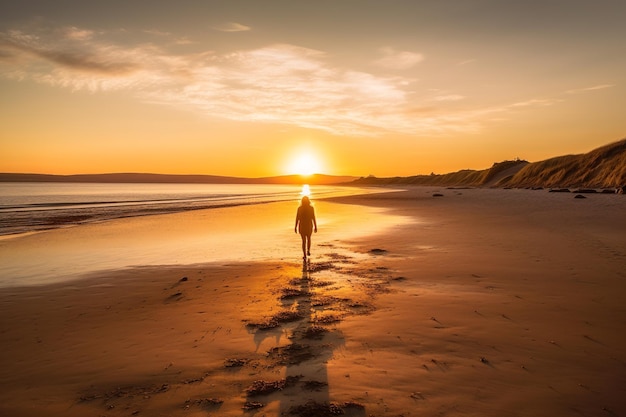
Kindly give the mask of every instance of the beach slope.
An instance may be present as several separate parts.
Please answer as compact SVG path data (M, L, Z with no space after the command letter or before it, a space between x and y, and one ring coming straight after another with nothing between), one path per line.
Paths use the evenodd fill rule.
M293 241L294 252L279 253L272 259L177 265L146 265L94 273L69 282L0 289L0 416L207 416L263 415L268 416L401 416L436 415L447 416L626 415L626 346L624 292L626 288L626 242L624 238L626 197L598 194L576 200L572 195L525 190L457 190L417 187L408 191L347 197L319 203L321 213L344 206L342 218L314 236L313 256L309 264L299 261L299 242ZM349 214L355 204L371 206L395 216L385 231L364 235L341 233L358 227L362 219Z

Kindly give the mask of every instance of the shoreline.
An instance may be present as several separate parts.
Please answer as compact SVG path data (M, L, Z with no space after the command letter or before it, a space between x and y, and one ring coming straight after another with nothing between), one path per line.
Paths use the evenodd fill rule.
M92 224L120 219L180 213L199 210L222 209L241 206L255 206L275 202L291 202L301 196L304 185L266 184L167 184L149 183L145 184L85 183L60 183L56 185L48 183L0 183L0 215L0 238L18 238L28 232L41 232L61 228ZM317 199L321 199L344 195L372 192L372 187L316 185L312 189Z
M260 261L276 259L276 254L281 254L280 259L299 259L299 236L293 234L293 223L299 201L288 201L249 205L245 205L116 219L49 230L0 241L0 286L38 285L66 280L75 280L86 274L99 271L112 271L133 266L168 265L174 266L226 261ZM386 209L333 203L326 199L314 201L323 232L314 236L321 244L338 238L378 232L393 224L403 222L402 218L384 213ZM345 229L342 225L354 216L367 220L361 229Z
M147 266L100 273L88 279L44 286L0 288L1 338L4 354L0 362L0 412L16 416L147 415L151 416L254 415L255 410L267 416L302 415L316 407L320 416L332 405L352 416L445 415L561 415L573 412L583 415L625 415L626 337L623 332L626 246L622 234L624 200L599 195L580 201L564 195L512 190L439 190L444 197L433 198L433 188L418 187L408 191L331 199L326 207L337 207L333 201L364 204L413 221L387 225L386 230L346 236L341 230L358 227L358 206L347 205L335 223L329 225L327 240L314 236L314 258L306 270L294 257L264 258L257 262L226 260L203 265ZM297 256L299 243L292 239L293 253ZM284 311L297 313L290 318Z

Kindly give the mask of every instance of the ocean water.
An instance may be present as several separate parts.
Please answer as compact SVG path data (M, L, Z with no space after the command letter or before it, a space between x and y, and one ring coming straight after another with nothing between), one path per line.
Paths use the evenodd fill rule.
M0 287L41 285L70 281L105 271L148 266L176 266L223 262L245 262L286 260L301 261L301 238L294 230L295 215L304 187L279 185L131 184L0 183L0 221L4 235L0 237ZM339 251L338 242L361 236L370 236L407 221L380 208L336 203L324 200L325 197L375 192L382 190L346 187L312 186L309 193L315 205L319 230L314 237L313 256L321 256L324 247Z
M122 184L100 183L0 183L0 235L8 235L25 233L85 223L96 222L118 218L170 213L192 210L266 203L270 202L294 200L301 197L303 187L294 185L228 184ZM366 192L365 190L351 187L313 186L310 191L317 198Z

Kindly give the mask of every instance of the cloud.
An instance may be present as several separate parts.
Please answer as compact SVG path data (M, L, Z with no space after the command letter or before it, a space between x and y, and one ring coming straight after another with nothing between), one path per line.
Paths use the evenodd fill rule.
M542 106L540 107L550 106L558 102L563 101L556 99L531 99L520 102L516 102L508 106L512 108L527 107L531 107Z
M143 32L150 35L161 37L169 37L173 35L169 32L167 32L155 29L146 29L148 30L144 30Z
M235 120L283 123L325 130L339 134L351 133L372 134L372 130L387 129L388 109L405 102L405 93L391 80L376 77L367 73L333 68L325 64L323 52L291 45L277 44L258 49L188 60L192 81L180 89L147 92L152 99L183 106L191 104L208 114ZM398 123L394 123L394 129L402 127Z
M26 62L39 67L41 63L48 63L54 67L83 72L91 72L106 75L113 75L126 74L133 71L138 67L137 63L127 59L129 54L128 50L110 45L103 45L92 42L93 32L74 28L65 28L55 31L53 35L57 35L54 41L50 43L47 32L41 35L35 34L29 34L19 31L10 31L6 33L0 33L0 47L4 53L11 53L15 59L19 58L22 62ZM43 69L40 69L34 73L41 73Z
M434 97L435 102L436 101L457 101L465 99L465 96L456 94L448 94L444 95L441 95Z
M383 68L395 70L405 70L413 67L425 59L422 54L405 51L397 51L392 48L383 48L381 50L383 57L373 62L375 65Z
M68 27L63 30L65 36L69 39L82 40L86 40L90 39L94 36L94 32L90 30L81 29L74 27Z
M501 109L451 110L445 103L461 100L463 96L449 93L441 94L434 101L431 93L420 97L412 88L414 80L398 76L388 77L332 65L328 56L322 51L286 44L276 44L254 49L233 51L220 54L201 50L191 53L180 54L167 49L177 49L167 33L158 33L162 43L120 44L118 31L113 36L75 28L63 28L30 32L16 31L0 32L0 76L15 79L25 79L74 90L102 91L117 90L126 91L138 100L186 109L213 117L237 121L273 123L323 130L338 135L378 136L389 132L422 136L449 132L466 133L478 132L484 117ZM419 54L387 50L387 58L396 57L395 68L407 68L423 59ZM127 33L124 40L128 43L132 33Z
M457 66L464 66L469 64L472 63L476 62L476 59L466 59L468 60L464 60L457 63Z
M616 86L612 84L601 84L603 85L598 85L590 87L577 89L567 90L566 93L569 94L578 94L590 91L592 91L610 88Z
M252 29L251 28L242 24L234 22L227 22L227 23L214 27L213 29L224 32L238 32L249 31Z

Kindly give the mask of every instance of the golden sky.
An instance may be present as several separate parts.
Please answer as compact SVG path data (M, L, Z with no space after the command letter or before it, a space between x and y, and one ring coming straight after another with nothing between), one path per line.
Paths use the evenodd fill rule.
M559 155L585 152L626 136L626 2L615 0L553 0L508 2L499 0L327 0L133 1L25 0L0 4L0 172L72 173L138 172L227 175L249 177L283 175L297 170L293 161L302 159L317 171L339 175L401 176L487 168L494 162L516 158L536 161Z

